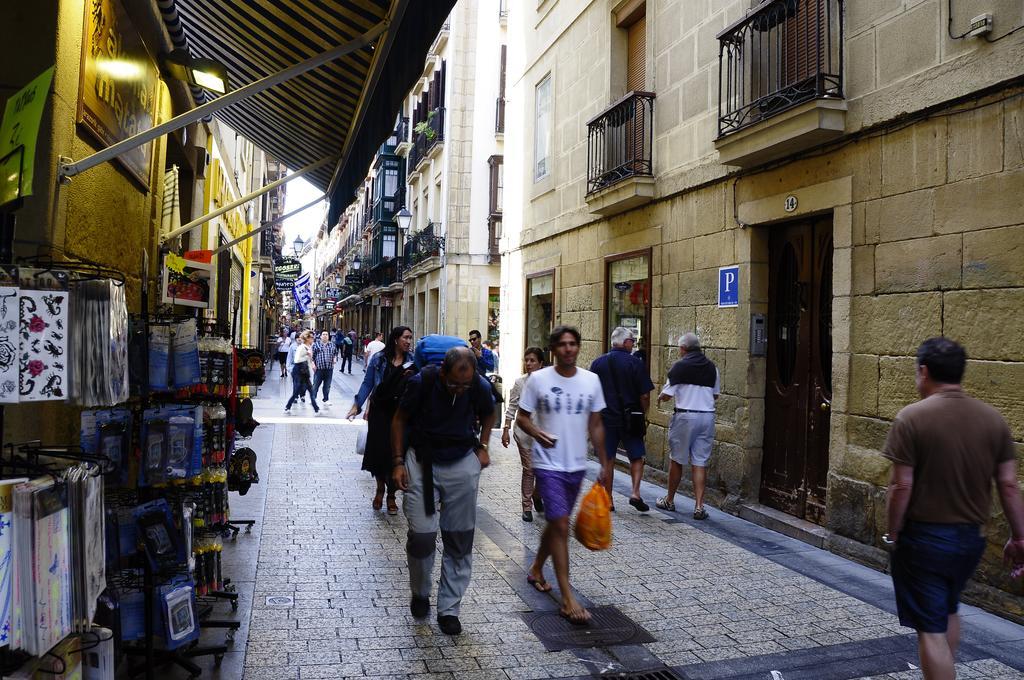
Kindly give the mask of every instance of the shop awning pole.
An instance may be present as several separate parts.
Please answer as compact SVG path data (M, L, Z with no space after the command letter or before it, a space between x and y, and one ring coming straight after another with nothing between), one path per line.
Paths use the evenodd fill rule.
M171 119L166 122L144 131L77 161L61 162L58 171L58 178L63 181L169 133L191 124L262 91L319 67L371 44L388 28L389 22L385 20L370 28L367 32L351 41L237 89Z
M297 214L326 200L326 194L316 199L297 209L273 219L262 223L260 227L215 249L211 254L214 256L246 240L283 221L292 217Z
M162 243L188 232L192 229L203 224L268 192L287 182L302 176L332 162L337 161L337 157L331 156L306 166L286 176L268 184L245 196L221 207L168 233L160 238Z

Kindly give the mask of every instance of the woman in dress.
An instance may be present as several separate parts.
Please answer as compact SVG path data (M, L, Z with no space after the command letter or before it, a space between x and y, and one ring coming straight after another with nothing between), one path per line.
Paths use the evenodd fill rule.
M521 489L522 493L522 519L525 523L534 521L531 506L538 512L543 512L543 504L536 492L531 453L533 440L516 425L513 435L520 454L522 469ZM527 380L531 374L545 365L543 350L537 347L529 347L524 354L524 368L526 373L517 379L513 387L509 398L501 440L504 447L508 449L510 441L510 432L517 416L520 397Z
M372 504L373 510L380 510L383 505L385 490L387 491L387 513L394 516L398 511L392 473L391 423L408 377L416 371L411 354L413 335L411 328L400 326L393 329L383 350L374 354L368 366L360 389L348 414L349 421L360 413L364 404L369 399L368 429L362 469L370 472L376 480L376 491Z
M309 330L305 330L299 335L293 358L292 380L293 384L293 392L284 409L285 413L289 415L292 404L308 391L310 395L310 402L317 415L320 411L312 390L311 378L312 372L312 356L313 333Z

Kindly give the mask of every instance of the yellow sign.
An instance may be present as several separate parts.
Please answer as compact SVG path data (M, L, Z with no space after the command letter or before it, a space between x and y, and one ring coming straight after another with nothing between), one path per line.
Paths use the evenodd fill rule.
M213 184L212 199L218 209L236 200L232 186L232 182L219 159L215 159L213 165L212 180ZM226 213L222 216L233 239L238 238L247 233L248 229L244 217L243 209L239 207Z
M0 129L0 206L21 197L31 195L36 144L42 116L52 79L54 68L50 67L7 101Z
M159 77L157 69L119 0L87 0L77 122L90 131L102 145L109 146L152 127ZM130 174L148 189L152 146L152 141L117 157Z

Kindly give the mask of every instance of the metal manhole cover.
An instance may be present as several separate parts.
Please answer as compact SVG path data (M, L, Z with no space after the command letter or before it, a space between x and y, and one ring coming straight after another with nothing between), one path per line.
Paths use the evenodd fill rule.
M607 606L590 608L591 620L587 625L575 625L560 616L557 610L522 613L524 620L549 652L575 648L587 648L646 643L657 641L647 631L624 615L615 607Z
M290 607L294 605L294 598L291 596L266 596L266 606L283 607Z

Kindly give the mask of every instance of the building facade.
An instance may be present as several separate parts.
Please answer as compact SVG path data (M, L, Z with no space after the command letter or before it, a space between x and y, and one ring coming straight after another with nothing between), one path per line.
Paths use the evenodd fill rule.
M505 155L509 178L503 254L502 322L506 358L543 341L554 322L576 324L584 334L582 364L607 350L609 330L620 325L635 328L656 384L663 383L681 334L695 330L723 374L715 447L709 470L709 494L725 510L798 531L817 543L880 565L889 465L880 454L891 418L914 399L914 353L921 340L941 333L963 342L970 357L965 387L1002 410L1018 442L1024 440L1024 355L1014 340L1024 329L1017 310L1024 308L1024 260L1014 254L1024 242L1022 65L1024 61L1024 10L1014 2L843 2L839 0L597 2L542 0L510 14L511 43L525 48L510 55L510 126L523 134ZM1022 586L1009 582L999 558L1007 526L996 515L974 597L994 599L1020 616ZM666 429L672 412L656 408L647 437L649 465L667 470ZM967 36L972 17L992 11L991 33ZM507 381L519 368L506 359Z
M397 116L393 134L379 149L364 185L342 219L348 231L343 257L349 294L342 301L346 318L356 319L351 325L362 334L388 330L399 323L412 327L417 338L433 332L465 336L474 328L498 341L500 304L500 253L498 247L502 221L503 145L505 100L506 18L503 1L459 2L430 48L421 75ZM410 213L410 226L403 230L395 216L403 208ZM351 268L358 255L360 270Z

